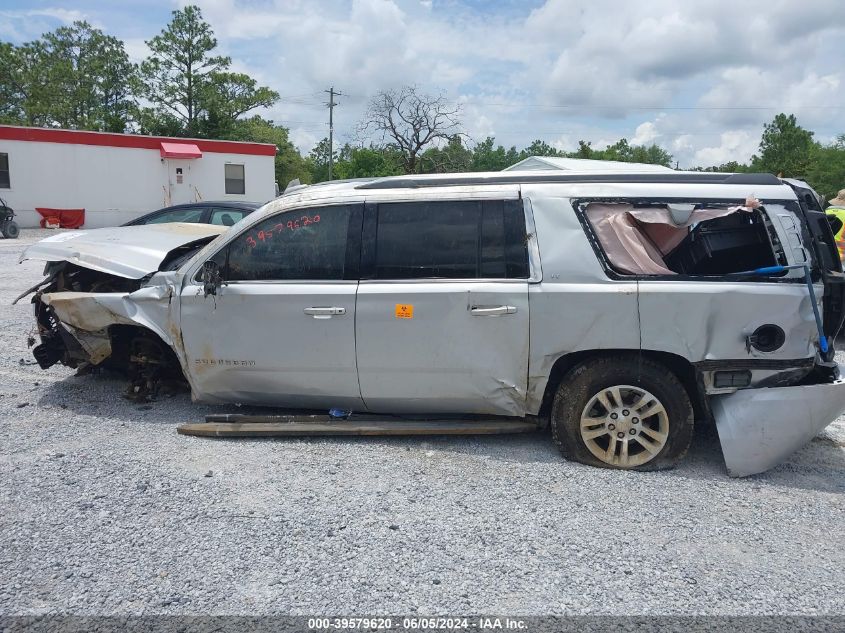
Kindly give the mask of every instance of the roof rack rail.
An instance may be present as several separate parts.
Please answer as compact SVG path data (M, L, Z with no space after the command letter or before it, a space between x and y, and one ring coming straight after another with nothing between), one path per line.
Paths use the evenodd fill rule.
M777 185L782 183L775 175L764 173L735 173L731 174L710 172L646 173L591 173L587 174L506 172L499 174L455 174L438 178L410 176L388 177L357 185L356 189L395 189L422 188L470 185L586 182L607 183L671 183L704 184L767 185Z

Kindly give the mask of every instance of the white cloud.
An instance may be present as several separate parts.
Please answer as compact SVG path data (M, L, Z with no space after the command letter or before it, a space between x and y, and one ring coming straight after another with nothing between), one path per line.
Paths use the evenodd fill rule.
M571 135L565 134L550 142L552 146L559 151L571 152L578 148L577 142Z
M637 126L635 133L630 142L632 145L649 145L655 142L662 134L658 131L658 127L655 122L647 121Z
M841 71L820 75L811 70L802 69L766 68L745 66L727 69L718 76L717 81L701 98L700 105L717 108L713 118L726 124L748 123L769 120L779 112L795 113L805 125L823 125L830 122L831 115L835 116L841 113L840 107L845 103L845 73Z
M688 134L680 134L673 138L669 147L671 152L676 155L680 154L687 155L691 154L694 150L694 146L693 137Z
M137 63L143 61L150 53L149 49L144 38L127 38L123 40L125 50L131 61Z
M76 21L85 19L86 14L80 11L55 7L49 7L40 9L33 9L22 11L10 11L0 12L0 15L12 17L32 18L33 17L45 17L52 18L66 24L70 24Z
M47 7L39 9L9 10L0 10L0 35L6 40L17 42L36 39L44 33L55 29L60 26L71 24L75 21L87 20L94 25L101 28L101 24L91 19L82 11L53 7Z
M636 144L659 143L686 166L755 151L762 128L778 111L792 112L821 139L845 132L841 124L845 103L845 27L841 0L710 0L706 2L593 0L548 0L533 8L518 3L412 0L160 0L179 6L196 1L215 30L222 51L233 58L233 66L280 92L282 101L265 114L291 128L291 137L306 151L328 132L323 90L332 85L345 94L335 112L336 137L349 139L370 98L378 91L408 83L463 103L466 130L474 140L495 134L498 143L523 147L536 138L572 150L582 138L598 149L623 137ZM0 35L16 41L38 28L48 29L85 15L70 9L24 9L16 12L0 11ZM143 40L157 33L165 24L124 27L107 4L91 15L127 41L127 51L135 61L146 54Z
M28 12L32 15L43 15L48 17L52 17L65 23L69 24L75 21L85 19L85 13L77 10L72 10L61 8L44 8L46 9L34 10Z
M294 128L290 130L289 139L294 146L298 148L300 152L307 153L319 142L320 138L300 128Z
M703 166L715 166L732 161L747 162L756 150L760 141L759 134L753 134L746 130L731 130L723 132L720 136L720 141L718 145L698 149L693 156L694 163Z
M264 38L273 36L282 28L293 28L295 24L295 17L303 4L296 0L290 0L275 8L264 9L239 3L234 0L204 0L197 2L190 0L177 0L180 6L195 4L201 7L204 17L213 24L218 38L235 39Z

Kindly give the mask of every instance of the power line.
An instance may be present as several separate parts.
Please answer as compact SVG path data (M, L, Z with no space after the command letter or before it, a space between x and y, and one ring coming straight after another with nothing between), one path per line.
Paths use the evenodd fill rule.
M313 91L315 92L303 93L295 95L282 95L282 99L289 99L312 98L316 98L320 97L321 93L320 91Z
M290 124L308 126L318 126L322 127L325 123L321 121L310 121L294 120L284 119L285 124Z
M334 100L334 96L345 96L340 93L335 91L332 85L329 90L323 91L330 95L330 100L328 104L326 104L329 109L329 155L328 180L332 180L333 160L333 110L336 105L338 105Z
M657 105L651 106L632 106L619 103L606 105L598 104L561 104L557 105L551 104L523 103L498 103L478 101L467 101L474 106L520 108L563 109L608 109L631 110L644 110L648 111L655 110L736 110L740 111L747 110L783 110L785 106L661 106ZM808 105L806 106L789 106L789 110L823 109L832 110L845 109L845 105Z

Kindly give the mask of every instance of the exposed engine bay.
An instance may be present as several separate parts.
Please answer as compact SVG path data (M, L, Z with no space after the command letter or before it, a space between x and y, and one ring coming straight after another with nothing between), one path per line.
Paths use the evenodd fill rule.
M94 269L67 261L48 262L45 268L45 279L22 295L18 300L34 292L32 299L39 342L31 335L29 342L38 365L44 370L58 363L85 372L99 366L124 374L129 378L128 396L142 400L153 398L164 384L174 389L188 388L180 364L171 346L151 329L143 326L129 316L135 311L118 309L132 293L149 294L153 299L170 290L148 286L155 274L176 270L220 232L214 226L211 236L178 246L167 252L156 271L139 278L134 278Z

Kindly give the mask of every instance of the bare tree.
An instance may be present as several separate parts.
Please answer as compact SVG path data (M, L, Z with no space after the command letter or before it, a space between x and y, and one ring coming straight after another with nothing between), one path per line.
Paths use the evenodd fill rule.
M363 120L359 126L359 132L380 134L383 141L396 148L402 154L404 173L417 173L420 166L419 157L424 149L440 140L449 140L463 135L459 118L461 111L460 105L451 105L442 94L435 96L420 93L415 86L406 86L399 89L380 92L371 100Z

